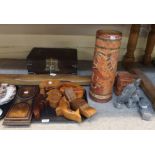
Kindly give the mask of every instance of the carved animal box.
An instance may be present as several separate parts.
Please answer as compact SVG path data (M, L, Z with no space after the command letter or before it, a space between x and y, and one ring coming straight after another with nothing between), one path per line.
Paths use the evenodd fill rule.
M116 78L115 77L114 91L117 96L121 95L122 92L124 88L125 87L129 84L133 82L137 77L134 75L130 73L125 71L120 71L122 72L118 72Z

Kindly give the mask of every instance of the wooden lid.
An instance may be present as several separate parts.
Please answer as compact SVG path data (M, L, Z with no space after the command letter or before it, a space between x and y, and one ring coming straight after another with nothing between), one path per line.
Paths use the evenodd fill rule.
M7 114L6 119L16 119L19 118L17 119L21 118L19 119L27 118L29 114L30 110L30 105L29 104L24 102L19 102L21 103L14 104Z
M18 97L20 97L22 99L29 99L33 98L36 94L38 89L37 88L36 86L21 86L18 91Z
M112 40L121 40L122 38L122 33L118 31L108 30L98 30L96 33L96 35L98 38Z

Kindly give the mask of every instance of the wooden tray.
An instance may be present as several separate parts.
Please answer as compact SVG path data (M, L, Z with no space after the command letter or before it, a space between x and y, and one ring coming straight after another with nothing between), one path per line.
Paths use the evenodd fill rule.
M66 119L65 118L60 116L61 117L56 116L56 113L54 109L48 106L48 107L45 108L41 115L41 120L35 120L33 116L33 115L29 118L32 118L32 121L31 119L27 119L18 121L11 122L11 121L6 119L6 121L2 124L7 125L8 125L8 124L12 126L26 126L31 124L32 123L65 123L63 122L68 123L74 123L76 122ZM9 103L5 105L1 106L1 107L3 111L3 113L1 117L0 118L1 119L3 119L6 115L12 105L14 104L16 97L15 98L15 99ZM87 95L86 90L84 94L84 98L87 102ZM84 116L82 119L85 120ZM32 103L33 105L33 100Z
M39 122L46 123L65 123L63 122L68 123L74 123L76 122L67 119L61 116L56 116L56 114L55 109L54 109L49 106L45 108L43 112L42 110L41 119L42 120L35 120L33 116L32 117L32 123L41 123ZM85 90L84 97L83 97L87 102L87 94ZM82 120L84 120L87 118L82 117Z
M19 102L17 103L12 104L12 105L7 113L5 117L5 121L24 121L29 120L32 114L31 110L32 112L32 108L31 107L33 106L28 103L24 102ZM9 117L9 114L14 106L17 104L21 104L19 103L23 103L29 106L28 107L27 113L25 117Z

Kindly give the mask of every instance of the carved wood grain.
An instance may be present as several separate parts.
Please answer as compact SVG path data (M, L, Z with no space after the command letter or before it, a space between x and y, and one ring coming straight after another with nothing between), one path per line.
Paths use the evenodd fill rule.
M135 52L138 39L139 35L140 28L140 24L132 24L130 31L129 40L128 39L127 49L127 53L125 54L124 61L125 66L128 67L128 65L132 64L135 60L134 52Z
M150 65L151 63L151 54L152 54L155 43L155 24L152 24L151 27L151 31L150 31L148 36L147 43L145 51L144 59L143 63L146 65Z

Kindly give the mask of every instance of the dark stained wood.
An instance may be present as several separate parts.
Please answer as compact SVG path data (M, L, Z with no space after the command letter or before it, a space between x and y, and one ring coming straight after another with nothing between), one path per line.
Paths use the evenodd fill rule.
M12 69L19 70L17 69L22 70L27 70L27 64L26 59L0 59L0 69ZM78 70L90 70L92 66L92 61L90 60L78 60Z
M44 74L49 74L50 72L54 73L65 74L77 74L77 49L65 48L40 48L34 47L36 48L33 48L27 57L27 68L29 73Z
M127 67L131 65L134 61L135 59L134 55L134 51L135 51L138 39L140 28L140 24L132 24L130 31L130 32L127 48L127 52L124 58L124 65Z
M150 65L151 63L151 54L152 54L155 43L155 24L152 24L151 27L151 31L150 31L148 36L147 43L145 51L144 59L143 63L146 65Z
M0 69L5 70L5 69L20 70L27 70L26 61L26 59L0 59ZM87 70L87 71L91 70L92 66L92 62L93 64L92 60L78 60L78 71L83 71ZM122 67L122 62L118 62L118 69L119 71Z

